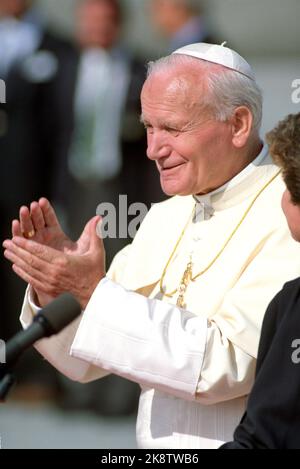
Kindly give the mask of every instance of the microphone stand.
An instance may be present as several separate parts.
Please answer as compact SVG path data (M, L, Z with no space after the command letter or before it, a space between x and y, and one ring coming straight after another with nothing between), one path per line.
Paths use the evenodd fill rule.
M6 345L6 362L0 365L0 401L4 402L15 381L15 376L12 370L14 366L24 351L26 350L39 340L45 337L49 337L58 333L78 316L81 314L81 307L74 297L67 292L56 299L44 308L35 316L31 325L26 329L22 330L9 340ZM60 313L64 311L63 315Z
M5 363L0 364L0 403L4 403L6 399L8 394L15 383L16 381L16 377L12 369L16 363L17 362L17 358L16 356L12 362L9 366Z
M0 383L0 402L4 403L6 399L9 392L14 384L15 384L16 378L13 372L9 370L2 376Z
M26 334L30 329L26 329L18 332L13 338L14 342L14 346L12 346L12 342L10 340L7 344L6 351L6 363L0 365L0 403L4 403L6 399L8 394L16 381L16 377L12 370L15 365L23 352L32 344L30 340L26 342ZM49 328L49 324L46 318L43 315L39 314L34 318L33 324L40 324L43 328L45 332L45 336L51 336L54 332ZM24 335L25 337L25 344L24 341Z

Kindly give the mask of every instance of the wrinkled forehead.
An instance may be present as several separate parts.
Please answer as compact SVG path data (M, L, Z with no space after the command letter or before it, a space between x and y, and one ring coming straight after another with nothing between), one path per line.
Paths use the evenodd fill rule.
M199 74L188 71L188 70L172 68L156 72L148 77L144 85L141 96L142 105L150 101L160 100L165 102L169 101L176 102L180 105L184 104L187 105L190 103L195 101L200 102L202 93L204 93L206 84L205 79L205 74Z
M186 126L190 122L195 122L199 117L199 113L203 113L205 109L202 98L201 87L196 90L191 81L187 77L175 76L169 79L164 79L160 80L158 76L151 77L145 85L142 93L141 102L141 121L148 125L173 127L176 126Z
M179 98L181 97L188 98L192 91L193 91L193 87L191 86L191 82L188 77L180 76L165 76L165 74L155 74L146 80L142 92L142 97L151 97L160 96L165 99L172 98Z

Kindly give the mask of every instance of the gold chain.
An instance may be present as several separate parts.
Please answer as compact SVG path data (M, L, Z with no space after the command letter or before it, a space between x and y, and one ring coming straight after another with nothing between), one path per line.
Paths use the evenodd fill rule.
M162 276L160 280L160 291L163 296L171 297L179 291L179 296L177 302L177 306L184 307L184 296L188 285L190 281L194 281L209 270L221 255L239 228L243 222L256 201L261 194L273 181L281 172L280 170L263 186L254 198L238 223L224 244L221 249L217 254L207 266L207 267L194 276L192 274L192 260L189 261L186 268L184 273L179 287L172 292L168 293L164 290L163 285L164 279L167 271L176 251L184 235L188 225L194 215L196 206L193 209L192 213L183 229L181 234L171 254L163 271Z

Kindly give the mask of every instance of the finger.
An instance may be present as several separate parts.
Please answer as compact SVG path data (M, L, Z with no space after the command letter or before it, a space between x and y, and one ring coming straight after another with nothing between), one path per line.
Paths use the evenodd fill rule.
M41 230L41 229L45 228L45 222L42 210L40 206L37 202L32 202L30 208L30 214L32 222L36 231Z
M96 216L89 220L86 225L78 241L83 248L84 251L87 251L95 247L93 241L96 236L99 241L99 238L101 238L101 228L100 224L101 218L100 216ZM99 226L99 231L98 228L98 224ZM92 242L93 244L90 243Z
M31 285L36 291L40 291L44 293L47 293L47 286L38 280L34 278L29 274L21 268L13 264L12 268L15 273L27 283Z
M34 261L36 268L46 268L45 262L47 264L52 264L56 259L60 257L64 257L64 254L60 253L60 252L46 246L44 246L32 241L27 241L26 239L17 237L12 240L13 241L7 240L3 243L4 248L12 252L25 261L30 264ZM41 261L37 266L37 260Z
M39 201L39 205L42 211L45 222L48 227L60 225L53 208L49 201L45 198L41 198Z
M19 214L20 218L20 220L21 230L24 236L29 238L33 237L35 231L34 228L28 207L25 206L21 207Z
M20 222L17 220L13 220L12 225L12 237L16 237L17 236L22 237L22 234Z
M90 247L92 249L102 248L100 249L104 250L104 245L101 230L102 218L98 216L92 219L90 223L90 238L91 242Z
M11 251L6 250L3 255L11 262L16 266L20 268L29 275L33 278L43 283L48 284L49 284L49 280L48 282L49 277L46 272L45 274L42 269L34 267L37 265L34 262L30 264L29 264L20 257Z
M101 216L100 218L96 224L96 233L99 238L103 239L103 234L102 229L103 223L103 219Z

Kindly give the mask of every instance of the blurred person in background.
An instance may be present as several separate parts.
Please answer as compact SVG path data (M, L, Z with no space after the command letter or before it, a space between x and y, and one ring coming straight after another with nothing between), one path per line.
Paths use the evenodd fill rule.
M82 225L96 213L97 206L103 202L112 204L118 212L120 194L126 194L128 198L128 206L134 202L142 202L149 205L163 197L157 178L155 191L151 175L157 173L145 156L146 150L146 137L143 125L140 122L140 94L146 75L146 66L134 57L121 41L121 33L123 18L120 1L116 0L83 0L78 3L76 14L75 36L78 52L74 73L76 84L73 97L74 117L74 126L69 153L68 162L70 187L68 194L67 225L74 239L81 231ZM75 408L91 408L103 414L131 413L137 407L138 391L137 386L115 377L110 376L101 383L91 383L87 388L65 381L65 390L68 390L64 405ZM119 249L123 247L129 240L117 238L105 239L108 265Z
M116 0L84 0L79 2L76 18L76 39L79 51L75 74L77 78L74 99L75 123L69 155L69 168L71 179L71 187L68 208L68 220L72 236L78 237L83 224L96 212L97 205L102 202L112 203L118 210L119 194L128 194L128 205L134 202L142 202L149 205L162 197L162 192L155 177L157 191L152 184L151 174L155 172L151 164L143 157L146 152L146 135L140 120L140 92L145 79L146 71L145 65L134 57L124 46L121 40L122 14L120 3ZM108 265L115 254L127 241L116 238L106 240L107 259Z
M39 197L41 193L47 193L57 208L62 207L65 202L64 182L67 174L67 159L72 129L72 91L74 87L73 66L76 55L74 48L66 41L49 32L35 6L32 0L0 0L0 78L6 82L6 104L0 104L0 141L1 169L0 174L1 238L4 239L10 231L11 217L17 215L20 204L27 203ZM0 268L3 281L2 285L1 308L9 313L0 317L0 335L3 340L11 337L19 328L14 312L21 306L20 300L25 285L11 274L7 266L2 263ZM38 383L46 383L45 389L50 390L54 380L53 371L37 364L41 362L28 357L28 365L19 367L24 371L24 382L29 378L28 373L30 368L30 381ZM43 392L40 385L35 392Z
M152 0L151 7L154 24L169 40L169 53L188 44L201 42L212 43L218 42L212 35L206 18L203 11L203 6L199 0Z

